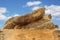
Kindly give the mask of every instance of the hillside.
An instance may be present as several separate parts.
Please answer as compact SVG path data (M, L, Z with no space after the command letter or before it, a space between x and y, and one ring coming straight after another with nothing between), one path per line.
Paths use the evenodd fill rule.
M32 12L22 16L19 16L13 17L7 20L3 27L3 28L0 33L0 39L3 40L3 39L6 40L59 40L59 36L58 38L59 34L58 35L59 32L54 29L58 29L58 25L55 25L51 20L52 17L51 14L47 15L45 15L45 8L41 8L39 9L38 9ZM1 35L2 35L2 36L1 37Z

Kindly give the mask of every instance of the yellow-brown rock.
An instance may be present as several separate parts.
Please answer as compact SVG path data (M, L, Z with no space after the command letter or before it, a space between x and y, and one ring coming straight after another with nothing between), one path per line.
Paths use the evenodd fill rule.
M48 16L43 16L43 19L50 20L51 20L52 17L50 13Z
M51 14L50 14L46 16L45 13L45 8L41 8L37 10L36 10L33 12L32 13L21 16L13 17L7 20L4 26L2 31L0 31L0 40L60 40L60 36L58 35L60 35L60 31L57 31L54 29L58 28L58 25L55 25L52 21L51 23L51 18L52 18ZM1 37L1 35L2 35L2 36ZM2 39L2 37L3 37L3 38Z
M15 29L13 28L17 25L21 25L20 26L22 25L23 26L33 22L37 20L42 18L44 16L45 12L45 8L40 8L42 9L39 9L35 11L30 14L29 14L22 16L14 17L8 20L5 24L3 28L4 29Z
M34 30L22 29L16 29L12 30L11 28L11 30L7 29L2 30L4 31L4 36L5 34L4 40L57 40L57 38L55 38L54 31L55 30L47 30L49 29L43 30Z
M37 10L36 10L33 12L32 13L21 16L14 17L9 19L5 24L3 28L4 29L17 29L26 28L30 28L28 29L32 28L37 29L35 28L46 29L50 29L59 28L57 27L50 21L52 17L51 14L47 16L45 14L45 8L41 8ZM49 26L50 26L50 27L49 28Z

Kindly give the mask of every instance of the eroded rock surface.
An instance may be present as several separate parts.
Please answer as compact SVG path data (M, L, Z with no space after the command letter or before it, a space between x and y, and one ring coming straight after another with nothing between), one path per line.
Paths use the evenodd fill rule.
M55 25L51 20L52 17L51 14L48 15L45 15L45 8L40 8L40 9L34 11L34 12L22 16L13 17L7 20L4 26L2 31L0 31L0 38L2 38L1 34L5 34L3 36L4 37L3 39L5 40L60 40L60 31L55 30L56 28L58 28L58 25ZM1 40L1 39L0 40Z
M46 16L45 13L45 8L41 8L39 9L34 11L34 12L21 16L13 17L9 19L8 19L3 28L4 29L16 29L27 28L31 28L29 29L33 28L36 29L37 28L44 29L48 28L46 29L50 29L59 28L56 26L50 21L52 17L51 15Z

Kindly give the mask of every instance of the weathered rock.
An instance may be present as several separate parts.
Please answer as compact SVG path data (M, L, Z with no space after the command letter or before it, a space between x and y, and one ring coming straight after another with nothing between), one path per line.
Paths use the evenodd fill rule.
M41 8L37 10L36 10L33 12L32 13L21 16L14 17L9 19L5 24L3 28L4 29L20 29L22 28L27 29L25 28L30 29L54 29L59 27L55 25L50 21L52 17L50 13L47 17L45 14L45 8Z
M52 17L53 16L49 15L47 16L42 16L44 17L34 22L24 26L20 26L20 25L15 26L14 30L15 29L20 29L22 28L27 29L25 28L30 29L54 29L59 27L50 21Z
M52 34L54 33L54 30L47 30L49 29L43 30L34 30L22 29L15 29L17 30L13 29L15 30L11 30L7 29L9 30L3 30L5 38L4 36L4 40L57 40L57 37L55 38L56 35Z
M44 16L45 12L45 8L40 8L42 9L39 9L35 11L30 14L25 15L20 17L17 17L13 19L15 23L23 25L25 25L35 21L42 18Z
M48 16L43 16L43 19L47 20L51 20L52 17L50 13Z
M60 40L60 30L58 31L55 28L58 28L58 25L55 25L53 22L51 22L51 18L52 18L51 14L47 16L45 15L45 8L41 8L41 9L39 9L31 13L31 14L27 14L22 16L17 16L17 17L10 18L5 24L3 28L2 32L0 32L0 38L4 39L4 40ZM2 34L5 34L3 36L1 36ZM4 37L4 38L1 38ZM1 40L1 39L0 40Z
M14 30L15 29L23 29L21 28L28 29L53 29L58 28L58 26L53 24L51 21L42 19L42 20L37 21L24 26L20 26L20 25L15 26Z
M8 20L4 26L3 30L4 29L12 29L17 25L22 25L23 26L35 21L40 19L44 16L45 12L45 8L40 8L42 9L39 9L35 11L30 14L29 14L22 16L14 17Z

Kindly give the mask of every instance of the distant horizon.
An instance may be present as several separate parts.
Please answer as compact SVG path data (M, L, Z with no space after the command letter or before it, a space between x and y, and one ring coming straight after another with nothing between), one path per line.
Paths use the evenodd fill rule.
M45 14L48 14L46 15L51 14L52 16L52 17L51 21L55 24L59 26L60 29L60 0L0 0L0 30L2 28L5 23L7 19L12 18L10 17L20 16L33 11L39 8L44 7L46 8Z

